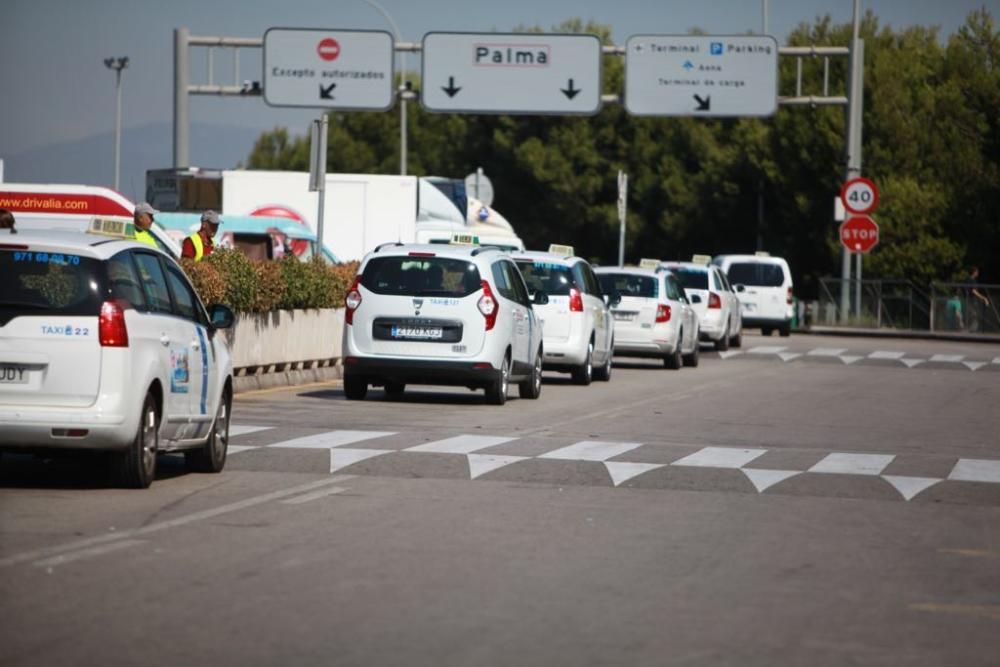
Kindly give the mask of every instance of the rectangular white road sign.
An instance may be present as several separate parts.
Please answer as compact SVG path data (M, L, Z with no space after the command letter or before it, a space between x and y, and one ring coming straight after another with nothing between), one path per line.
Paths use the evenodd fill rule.
M423 36L422 103L429 111L476 113L530 114L596 114L600 108L601 86L601 42L596 35L469 33L432 32Z
M382 31L325 30L289 28L270 28L265 32L263 42L263 95L266 103L273 106L307 107L347 110L388 110L394 100L394 47L392 34Z
M777 111L778 42L772 36L704 36L634 35L626 42L625 107L633 115L667 116L769 116Z

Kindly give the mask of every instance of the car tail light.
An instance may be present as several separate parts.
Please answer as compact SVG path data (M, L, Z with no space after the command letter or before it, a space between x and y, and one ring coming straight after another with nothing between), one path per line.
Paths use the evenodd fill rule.
M721 299L719 295L715 293L709 292L708 309L721 309Z
M793 303L793 294L792 287L788 287L787 292L786 303L790 305Z
M670 305L659 304L657 308L655 323L669 322L672 314Z
M345 323L350 326L353 322L353 315L356 309L361 305L362 297L358 289L360 282L360 277L356 277L345 297Z
M102 303L99 320L99 339L101 347L128 347L129 343L128 333L124 313L125 308L120 300L109 300Z
M488 282L484 280L481 283L483 293L477 303L477 307L485 319L485 329L489 332L495 325L499 309L499 305L493 294Z
M435 253L431 252L409 252L407 256L416 257L436 257Z
M571 312L583 312L583 305L582 294L576 287L571 287L569 294L569 308Z

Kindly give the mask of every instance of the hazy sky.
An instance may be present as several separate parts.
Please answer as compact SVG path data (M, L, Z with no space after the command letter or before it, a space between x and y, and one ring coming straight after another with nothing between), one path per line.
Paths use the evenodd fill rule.
M260 38L268 27L390 29L384 18L364 0L284 0L280 2L217 0L0 0L0 89L4 100L0 110L0 157L110 131L114 128L114 74L103 65L104 57L128 55L131 62L124 75L123 126L129 128L152 123L172 122L173 32L176 27L187 26L192 34ZM712 35L762 30L762 0L380 0L383 7L395 19L404 41L419 41L427 31L507 31L520 24L550 27L575 16L612 26L614 42L621 44L633 33L683 33L696 25ZM282 124L299 134L318 112L269 108L260 98L246 99L193 97L190 106L192 123L216 123L264 130ZM969 11L984 5L1000 17L1000 0L863 0L861 7L875 11L884 26L938 25L946 35L960 27ZM796 25L829 13L837 23L850 21L853 0L769 0L769 27L780 43ZM216 50L217 82L233 83L233 62L231 52ZM260 58L245 56L240 62L240 79L260 79ZM192 61L192 83L206 82L204 49ZM418 70L419 56L409 55L408 68ZM168 154L162 166L170 166Z

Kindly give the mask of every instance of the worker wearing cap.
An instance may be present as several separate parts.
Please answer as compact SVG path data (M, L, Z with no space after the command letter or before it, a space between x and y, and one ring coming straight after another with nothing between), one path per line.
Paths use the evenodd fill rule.
M136 241L149 245L155 248L158 247L155 238L149 231L153 223L153 216L159 212L146 202L142 202L135 207L134 216L135 235L134 237Z
M201 227L184 240L182 246L182 257L193 259L197 262L202 260L207 255L211 254L215 247L214 238L221 223L219 215L214 210L207 210L201 215Z

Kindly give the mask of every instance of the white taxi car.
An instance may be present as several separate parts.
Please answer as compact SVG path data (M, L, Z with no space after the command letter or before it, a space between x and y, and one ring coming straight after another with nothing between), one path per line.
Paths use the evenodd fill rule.
M0 448L23 451L78 449L112 450L116 480L128 487L147 488L155 477L158 451L183 451L192 470L219 473L226 462L232 393L232 368L228 344L218 330L232 325L233 314L226 306L214 306L207 312L179 265L163 252L131 240L131 225L96 219L89 232L26 229L16 234L0 233L0 349Z
M595 271L603 291L619 303L611 308L615 323L614 353L618 355L661 358L667 369L679 369L682 365L697 366L699 361L699 328L698 317L674 275L668 271L658 271L654 268L617 267L597 267Z
M695 255L692 262L661 262L660 266L672 272L683 287L689 300L699 317L701 340L712 342L717 351L726 351L731 346L740 347L742 343L742 320L739 302L732 288L719 268L709 263L711 258L703 255Z
M584 259L575 256L571 246L552 245L548 252L530 251L512 253L531 294L543 324L544 338L544 368L570 373L577 384L588 385L593 379L610 381L614 343L614 323L610 310L610 305L590 264Z
M383 244L363 258L358 275L347 293L343 340L344 390L348 400L364 399L369 385L382 386L388 398L399 398L408 383L462 386L485 390L487 401L500 406L506 402L510 381L518 382L520 397L534 399L541 393L543 347L541 328L522 277L508 254L498 248L464 243L448 244Z

